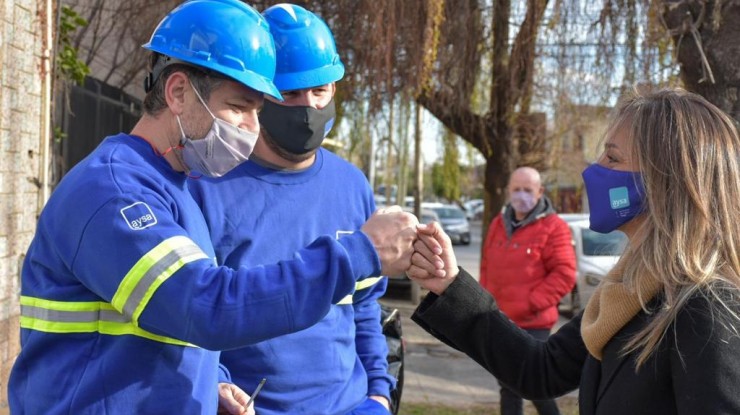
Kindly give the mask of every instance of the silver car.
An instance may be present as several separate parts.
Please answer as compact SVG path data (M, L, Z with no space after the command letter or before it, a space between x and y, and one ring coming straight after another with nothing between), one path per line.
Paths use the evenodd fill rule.
M589 229L588 214L578 214L574 215L560 215L568 224L571 231L576 257L576 285L571 293L563 298L560 304L561 313L571 316L576 315L588 302L596 287L613 267L619 259L627 243L627 237L620 231L614 231L607 234L598 233Z
M439 219L440 224L445 232L450 238L453 244L458 243L468 246L471 242L470 228L468 220L464 211L456 205L436 203L425 203L421 206L435 211Z

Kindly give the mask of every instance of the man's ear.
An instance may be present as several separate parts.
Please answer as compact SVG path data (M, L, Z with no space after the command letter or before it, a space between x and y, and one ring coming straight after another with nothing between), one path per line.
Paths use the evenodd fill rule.
M331 96L333 99L336 92L336 84L335 82L331 82L329 85L329 87L331 92Z
M165 98L168 106L171 112L176 115L180 115L183 113L185 104L185 93L190 86L188 77L184 72L176 71L169 75L166 81L164 89Z
M538 199L542 197L544 195L545 191L545 190L544 186L540 186L538 193Z

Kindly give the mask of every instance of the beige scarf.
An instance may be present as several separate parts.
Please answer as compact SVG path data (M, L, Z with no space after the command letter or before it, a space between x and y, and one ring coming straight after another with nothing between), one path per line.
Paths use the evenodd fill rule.
M636 291L628 289L622 281L624 267L618 263L597 287L587 305L581 323L581 334L587 350L597 359L601 361L603 348L609 341L616 334L631 320L638 314L641 309L640 302ZM648 301L658 293L660 286L659 282L651 278L640 278L638 283L645 296L645 301Z

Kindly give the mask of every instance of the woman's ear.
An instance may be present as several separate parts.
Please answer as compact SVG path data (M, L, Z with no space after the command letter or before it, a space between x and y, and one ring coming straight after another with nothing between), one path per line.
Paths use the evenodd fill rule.
M176 71L168 76L164 89L165 98L168 106L171 112L176 115L180 115L183 113L185 105L185 92L189 86L188 77L184 72Z

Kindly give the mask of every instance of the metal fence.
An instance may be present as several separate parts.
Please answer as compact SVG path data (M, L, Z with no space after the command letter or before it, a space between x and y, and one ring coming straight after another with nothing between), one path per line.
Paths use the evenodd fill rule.
M134 126L141 115L141 101L119 89L87 76L84 86L72 85L66 96L58 96L56 104L57 112L56 125L66 135L56 144L59 163L59 172L61 176L89 154L105 137L122 132L129 132Z

